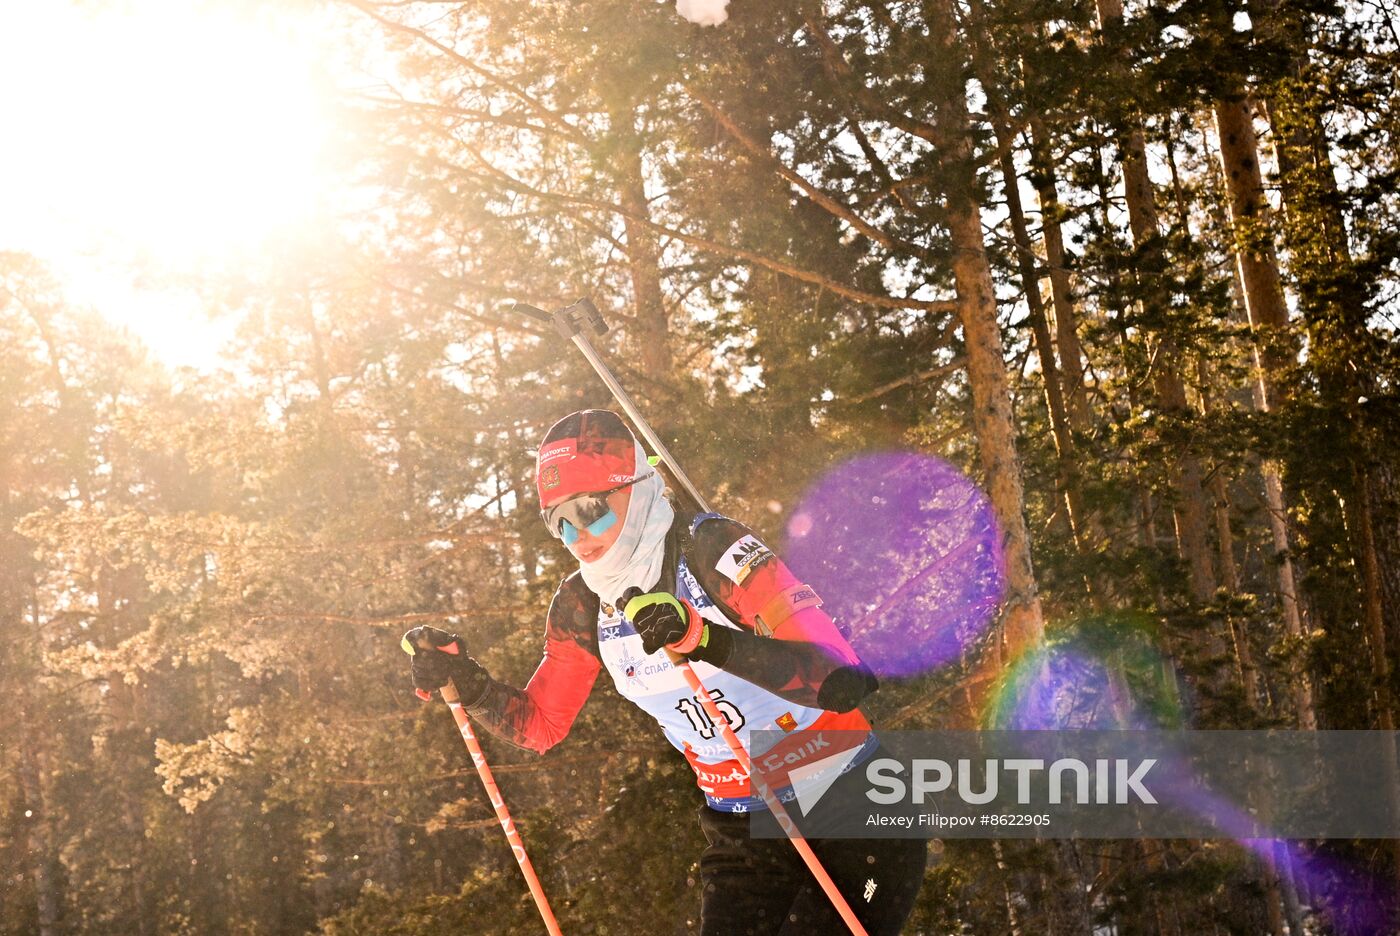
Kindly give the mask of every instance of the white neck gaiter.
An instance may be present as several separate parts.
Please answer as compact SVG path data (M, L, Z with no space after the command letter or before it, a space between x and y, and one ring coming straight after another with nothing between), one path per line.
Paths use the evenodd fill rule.
M658 583L664 561L666 536L674 520L674 510L664 496L665 484L659 473L653 473L649 478L632 485L629 505L622 532L607 552L593 562L580 563L580 572L587 586L606 603L615 604L628 588L650 589ZM639 443L635 443L635 463L639 471L647 470L646 454Z

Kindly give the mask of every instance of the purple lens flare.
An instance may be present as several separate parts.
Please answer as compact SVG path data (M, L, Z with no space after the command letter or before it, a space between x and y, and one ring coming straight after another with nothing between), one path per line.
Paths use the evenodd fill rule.
M860 455L832 469L807 491L788 520L784 557L796 573L820 592L825 608L839 624L850 627L852 645L877 675L915 676L959 659L983 638L995 617L1005 588L999 530L990 502L980 489L956 468L936 456L895 452Z

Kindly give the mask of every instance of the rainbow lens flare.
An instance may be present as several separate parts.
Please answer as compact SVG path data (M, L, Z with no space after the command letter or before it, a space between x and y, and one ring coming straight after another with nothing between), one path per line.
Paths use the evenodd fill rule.
M1159 652L1153 619L1135 611L1081 616L1049 623L1044 644L1028 649L1008 664L985 704L980 717L984 728L1007 730L1079 729L1120 730L1184 727L1185 715L1178 679L1169 661Z

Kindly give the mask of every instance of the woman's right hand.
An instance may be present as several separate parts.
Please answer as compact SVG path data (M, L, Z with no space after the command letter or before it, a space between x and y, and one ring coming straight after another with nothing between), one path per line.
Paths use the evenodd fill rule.
M457 635L426 625L413 628L402 637L401 646L411 657L411 671L416 693L421 699L429 700L434 692L450 682L454 684L464 705L470 706L484 695L490 677L477 661L467 653L464 641Z

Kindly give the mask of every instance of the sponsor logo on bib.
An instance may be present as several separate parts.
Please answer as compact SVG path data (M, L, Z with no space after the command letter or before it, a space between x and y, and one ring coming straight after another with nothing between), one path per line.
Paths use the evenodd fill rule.
M717 564L717 570L741 586L751 572L763 561L773 555L757 538L751 535L746 535L725 550L724 554Z

